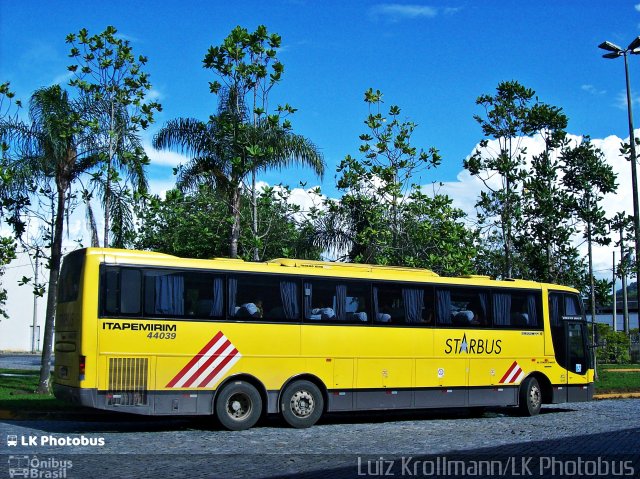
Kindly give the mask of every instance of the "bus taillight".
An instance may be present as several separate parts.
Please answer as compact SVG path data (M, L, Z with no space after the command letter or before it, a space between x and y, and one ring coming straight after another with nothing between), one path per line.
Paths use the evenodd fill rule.
M85 380L85 376L86 356L82 355L80 356L79 357L79 380Z

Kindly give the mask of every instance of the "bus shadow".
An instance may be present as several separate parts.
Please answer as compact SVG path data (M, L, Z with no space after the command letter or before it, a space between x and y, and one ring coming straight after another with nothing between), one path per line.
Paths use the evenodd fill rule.
M543 440L519 442L487 447L459 450L453 450L435 455L364 455L346 454L333 457L334 466L326 464L329 460L319 455L299 458L297 462L289 461L298 470L292 471L291 465L286 471L286 457L282 459L284 471L277 475L264 474L258 477L265 479L293 479L356 478L364 476L473 477L497 477L520 478L524 476L551 478L556 477L604 477L621 476L636 477L640 468L640 428L628 429Z

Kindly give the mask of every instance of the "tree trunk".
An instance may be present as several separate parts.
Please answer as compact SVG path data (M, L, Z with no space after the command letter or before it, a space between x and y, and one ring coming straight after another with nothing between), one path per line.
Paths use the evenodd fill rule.
M596 316L596 307L595 303L596 299L595 290L595 285L593 273L593 260L592 237L592 228L591 223L587 223L587 233L588 255L588 262L590 286L590 302L592 333L592 344L596 345L596 324L595 320ZM598 375L596 361L596 355L594 349L594 378L598 380Z
M64 221L64 216L65 194L68 188L64 183L58 181L57 188L57 202L54 225L53 239L51 249L50 267L47 296L44 337L41 360L41 365L38 389L39 394L49 394L50 370L50 364L52 353L56 302L59 276L62 252L62 244Z
M107 171L107 175L105 188L104 211L104 217L105 221L104 228L104 234L103 245L105 248L109 247L109 240L110 218L109 210L111 191L111 169L114 153L114 130L113 132L114 124L115 108L113 102L111 104L110 120L109 141Z
M232 223L230 239L230 258L238 258L238 244L240 233L240 201L241 197L240 190L240 185L232 187L230 206L230 213L233 219Z
M258 219L257 202L256 179L256 172L255 167L252 171L252 186L251 190L252 206L252 227L253 237L255 244L253 251L253 261L259 261L259 252L257 244L258 238Z

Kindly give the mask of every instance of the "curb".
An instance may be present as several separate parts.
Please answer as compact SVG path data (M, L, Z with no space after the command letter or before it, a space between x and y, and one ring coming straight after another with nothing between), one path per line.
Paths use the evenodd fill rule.
M626 393L607 393L597 394L593 396L594 400L617 399L621 399L640 398L640 392L628 392Z

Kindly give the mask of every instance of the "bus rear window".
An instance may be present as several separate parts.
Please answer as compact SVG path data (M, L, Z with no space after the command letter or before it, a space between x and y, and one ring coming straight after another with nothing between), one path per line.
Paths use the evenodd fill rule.
M78 250L65 256L62 266L58 286L58 303L62 303L76 301L78 297L81 273L84 261L85 250Z

